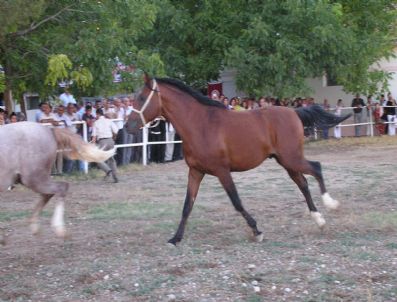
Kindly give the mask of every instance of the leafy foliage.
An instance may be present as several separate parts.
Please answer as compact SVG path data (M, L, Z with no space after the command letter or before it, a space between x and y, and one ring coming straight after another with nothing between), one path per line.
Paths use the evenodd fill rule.
M307 90L304 79L330 73L350 92L371 92L383 85L389 75L374 68L370 69L380 58L391 56L396 39L396 0L292 0L276 1L236 0L188 0L184 1L166 0L103 0L99 1L45 0L30 1L18 0L0 0L0 16L2 23L0 30L0 64L5 70L5 85L17 95L26 90L36 91L44 95L58 93L54 87L59 79L70 77L81 86L72 87L74 94L96 95L135 90L141 84L140 77L143 69L153 75L175 77L197 87L204 87L207 81L218 78L220 71L226 68L236 69L238 88L254 95L271 94L282 96L299 94ZM120 83L113 83L112 73L118 61L134 68L120 72L125 80ZM65 58L53 57L57 54L64 54Z
M5 86L5 80L4 73L2 72L0 72L0 93L4 92Z

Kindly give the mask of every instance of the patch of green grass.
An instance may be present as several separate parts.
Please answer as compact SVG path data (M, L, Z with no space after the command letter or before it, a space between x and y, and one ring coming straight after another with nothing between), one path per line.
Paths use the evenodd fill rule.
M27 211L10 211L8 212L0 212L0 222L4 222L14 220L25 218L29 216L31 212Z
M306 263L313 264L316 260L311 257L305 256L303 256L299 258L299 262L304 263Z
M19 211L14 211L0 212L0 222L7 222L13 220L26 219L26 218L31 216L32 215L32 211L26 210L23 210ZM48 217L51 215L48 211L43 211L41 215L41 216Z
M397 213L396 211L394 212L386 212L388 213L382 212L374 212L368 213L363 215L363 220L373 225L378 228L395 227L397 227Z
M114 202L112 203L96 206L88 210L87 214L89 219L146 219L164 217L170 216L175 217L177 213L175 208L168 204L139 203L139 204L124 202Z
M379 238L379 234L368 232L364 234L360 233L346 232L347 233L342 233L338 234L338 240L342 246L349 247L357 247L361 246L365 244L365 241L371 241L378 240Z
M248 299L244 301L248 302L261 302L263 301L263 297L262 297L258 295L251 295L246 298Z
M270 248L275 247L286 248L290 248L295 249L300 248L303 246L300 244L288 242L271 241L267 241L269 242L266 242L266 246Z
M391 242L393 243L390 243L386 244L386 247L390 249L397 249L397 243Z
M130 293L134 296L143 296L147 295L151 293L156 289L160 287L163 283L167 284L168 286L172 286L175 280L174 276L169 275L166 277L153 278L150 280L142 280L138 282L140 286L136 289L138 290Z
M334 274L322 273L318 279L316 279L316 282L318 282L330 284L334 284L335 281L340 281L340 278L339 278L335 275Z
M363 261L377 261L381 258L379 256L373 253L365 252L360 252L352 254L353 258Z

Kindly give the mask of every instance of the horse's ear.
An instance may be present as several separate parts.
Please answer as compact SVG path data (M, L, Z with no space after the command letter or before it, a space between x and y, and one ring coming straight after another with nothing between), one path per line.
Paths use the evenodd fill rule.
M147 72L145 70L143 77L144 81L146 84L150 84L151 80L151 79Z

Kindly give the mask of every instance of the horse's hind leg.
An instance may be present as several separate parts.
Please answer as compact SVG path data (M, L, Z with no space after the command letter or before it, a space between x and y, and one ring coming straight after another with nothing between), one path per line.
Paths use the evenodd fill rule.
M310 165L311 169L309 167L307 174L309 174L316 178L319 184L323 202L325 206L329 209L337 209L339 206L339 202L331 197L327 191L324 182L321 169L321 165L319 162L313 161L308 161L306 162Z
M178 229L173 238L171 238L168 242L174 245L178 244L182 240L187 220L192 210L194 202L196 198L200 184L204 176L204 174L190 167L188 179L188 186L183 209L182 216Z
M34 209L31 219L31 225L30 223L31 230L33 234L37 234L38 233L40 228L39 219L42 210L51 198L54 195L52 194L41 194L41 198Z
M48 177L44 180L38 176L33 179L21 179L24 185L30 188L34 191L44 195L50 196L46 202L44 197L36 207L35 211L41 211L50 198L54 195L61 198L57 202L51 222L55 232L57 236L61 237L65 237L66 233L64 222L64 198L68 190L68 184L65 182L54 182Z
M217 175L221 183L228 195L234 207L245 219L247 223L252 230L255 237L256 241L261 242L263 239L263 233L257 229L257 224L254 218L244 209L233 180L229 171L222 174Z
M320 228L324 227L325 223L326 223L320 212L318 212L318 211L314 204L309 190L308 183L306 179L302 173L287 169L287 171L292 180L295 182L304 196L306 201L312 217Z

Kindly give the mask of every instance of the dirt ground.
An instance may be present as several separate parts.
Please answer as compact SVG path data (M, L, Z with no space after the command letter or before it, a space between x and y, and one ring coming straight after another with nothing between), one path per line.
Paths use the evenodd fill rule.
M285 171L273 160L268 160L254 170L233 174L238 190L246 208L257 220L259 229L263 231L265 239L262 243L253 242L249 230L241 216L235 212L219 183L214 177L205 176L182 243L176 248L165 243L172 236L179 221L187 183L187 165L182 161L145 167L133 165L120 170L120 183L103 182L100 171L91 171L88 176L78 175L56 178L70 182L70 192L67 197L66 220L70 238L66 240L57 239L49 226L54 202L50 203L43 213L41 234L32 236L28 226L28 216L39 196L21 186L0 195L0 232L4 233L6 244L0 247L0 301L262 301L397 301L397 166L396 162L397 138L383 137L370 139L345 139L306 143L306 158L322 162L324 177L331 195L342 203L338 211L324 209L317 184L313 177L308 178L314 201L328 223L322 232L310 217L302 196Z

